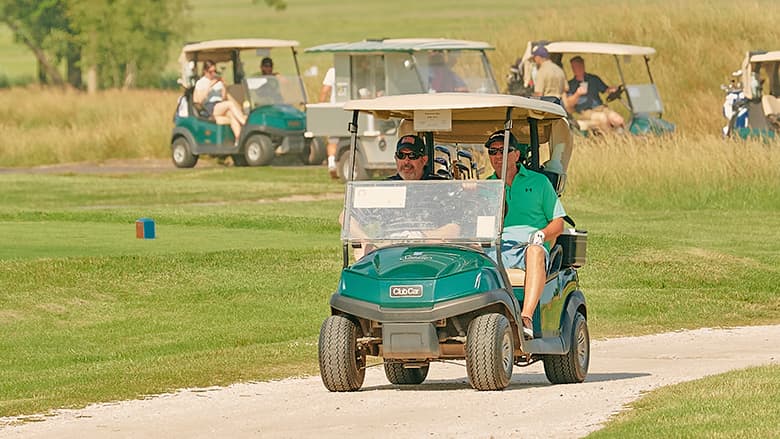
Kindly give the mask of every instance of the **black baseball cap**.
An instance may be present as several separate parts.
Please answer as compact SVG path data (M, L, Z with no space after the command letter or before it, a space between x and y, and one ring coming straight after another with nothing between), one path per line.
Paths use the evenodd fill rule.
M264 57L261 62L261 66L273 66L273 62L271 58L269 57Z
M498 130L491 134L485 143L485 147L489 148L492 143L499 141L503 144L504 140L504 136L505 130ZM509 146L515 150L519 149L517 140L510 130L509 137Z
M423 141L419 136L415 135L405 135L400 138L397 143L396 151L399 151L403 148L407 148L423 156L425 152L425 145Z

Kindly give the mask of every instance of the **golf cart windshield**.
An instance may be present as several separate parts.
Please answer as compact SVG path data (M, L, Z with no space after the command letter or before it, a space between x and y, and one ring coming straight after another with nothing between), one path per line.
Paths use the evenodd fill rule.
M503 181L499 180L473 180L469 181L351 181L347 183L345 210L341 239L346 243L372 243L377 246L406 242L429 242L494 243L499 235L502 218Z
M243 68L246 74L244 79L247 93L246 97L251 109L263 106L284 104L299 107L305 102L302 86L291 50L287 48L275 48L273 49L258 49L242 51L240 55ZM273 64L269 67L267 72L262 71L261 62L271 59Z
M495 82L492 78L492 73L489 69L489 65L484 52L476 51L447 50L418 53L412 55L422 83L424 87L423 92L460 92L497 93Z

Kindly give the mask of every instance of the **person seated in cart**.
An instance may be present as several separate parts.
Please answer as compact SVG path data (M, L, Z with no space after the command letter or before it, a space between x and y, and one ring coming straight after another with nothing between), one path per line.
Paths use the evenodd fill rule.
M428 162L428 158L425 145L422 139L416 135L405 135L398 140L396 148L395 159L397 170L397 174L386 178L389 180L442 180L443 177L426 172L426 166Z
M569 113L577 113L575 118L581 120L588 120L595 123L603 133L613 130L621 130L625 128L625 122L622 116L605 105L600 97L600 93L614 93L618 88L607 86L599 76L585 72L585 60L579 56L575 56L570 61L571 66L574 76L568 83L569 92L564 101L566 109Z
M526 169L520 161L521 152L516 138L510 132L507 158L508 162L506 180L507 184L501 254L503 263L506 268L519 268L525 270L524 299L521 313L523 324L523 332L526 338L533 338L533 327L532 318L545 284L547 270L549 266L549 254L550 246L563 231L563 219L566 213L555 190L547 177L542 174ZM504 130L493 132L485 143L491 164L496 171L489 179L500 179L503 166Z

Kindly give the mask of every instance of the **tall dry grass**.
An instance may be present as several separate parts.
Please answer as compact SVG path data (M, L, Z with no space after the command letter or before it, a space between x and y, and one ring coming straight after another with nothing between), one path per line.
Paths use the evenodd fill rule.
M631 205L641 208L742 208L756 210L780 210L780 148L776 145L755 141L726 141L715 135L692 136L687 134L675 136L640 138L633 137L611 136L576 141L568 176L570 184L568 190L570 195L591 199L612 200L624 205Z
M99 161L111 158L145 158L166 156L169 146L173 113L177 97L175 92L149 90L123 91L105 91L92 96L81 93L30 87L0 91L0 166L29 166L68 162Z

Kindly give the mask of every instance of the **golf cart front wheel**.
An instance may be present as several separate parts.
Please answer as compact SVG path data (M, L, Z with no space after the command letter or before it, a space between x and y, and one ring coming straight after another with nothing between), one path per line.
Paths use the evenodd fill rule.
M554 384L566 384L583 382L586 378L589 365L590 346L589 339L589 333L586 319L581 313L577 312L574 317L572 324L572 329L569 335L570 339L570 344L569 353L562 355L544 355L543 360L545 373L549 381Z
M467 373L472 386L478 390L501 390L507 387L511 379L514 361L514 342L512 330L508 319L502 314L492 313L479 316L472 320L468 329L466 343L466 359Z
M172 160L175 166L179 168L191 168L195 166L198 161L199 156L192 154L192 149L190 143L185 137L180 136L173 140L172 147Z
M396 385L413 385L422 383L427 376L429 369L429 364L420 367L408 368L404 367L404 362L392 362L384 361L384 367L386 376L389 382Z
M366 354L357 343L358 327L353 321L346 317L337 315L326 318L321 328L319 340L319 361L320 373L323 384L328 390L337 392L356 391L362 386L365 376Z
M244 157L248 166L262 166L270 164L274 157L274 149L271 140L268 136L261 134L253 134L244 142Z

